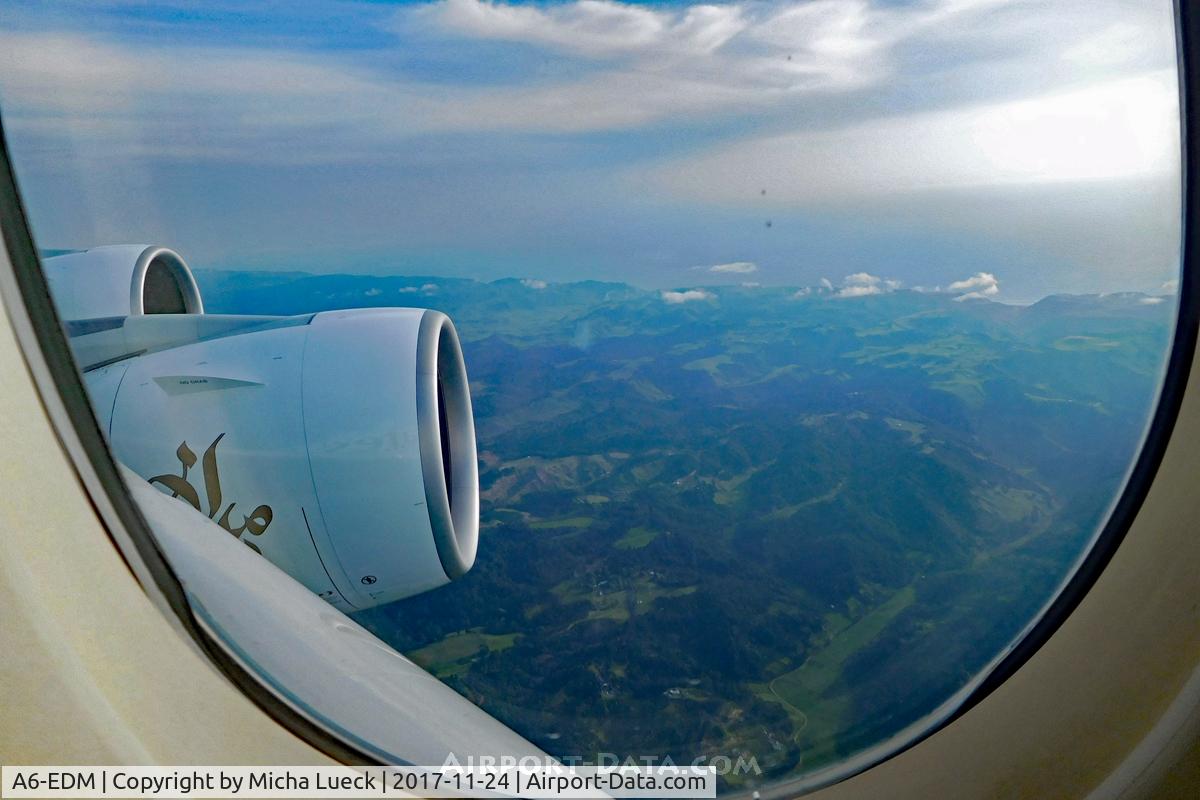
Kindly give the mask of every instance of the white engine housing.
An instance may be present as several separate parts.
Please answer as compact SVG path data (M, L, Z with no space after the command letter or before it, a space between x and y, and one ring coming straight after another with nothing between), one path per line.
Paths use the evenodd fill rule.
M464 362L454 325L440 312L418 309L366 309L278 319L254 330L165 349L89 370L86 375L93 402L117 458L151 483L189 503L338 608L351 612L433 589L465 573L474 562L478 539L478 478L473 420Z
M43 264L60 317L66 321L148 314L202 314L203 308L200 292L190 269L180 256L168 248L144 245L118 245L92 248L88 250L44 259Z

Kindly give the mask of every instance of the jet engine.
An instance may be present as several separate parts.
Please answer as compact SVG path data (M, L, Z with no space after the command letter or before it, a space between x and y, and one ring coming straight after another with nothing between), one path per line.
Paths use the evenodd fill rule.
M143 245L118 245L100 247L45 259L43 264L61 319L75 320L148 314L202 314L203 309L200 292L188 266L178 254L168 248Z
M241 317L210 315L139 316L72 324L78 332L73 338L98 417L117 459L161 490L196 509L336 607L352 612L430 590L464 574L473 565L478 541L478 471L470 396L459 338L449 317L429 309L390 308L327 312L296 317ZM98 303L88 308L105 314L116 309Z

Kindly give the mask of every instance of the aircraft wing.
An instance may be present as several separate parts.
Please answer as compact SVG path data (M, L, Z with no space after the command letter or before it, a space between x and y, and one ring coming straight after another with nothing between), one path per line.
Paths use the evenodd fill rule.
M128 469L122 470L129 487L181 581L196 614L222 640L235 644L246 666L269 681L303 713L335 727L367 752L378 752L382 762L440 765L455 752L465 765L469 753L547 758L533 746L346 616L318 598L277 567L236 541L227 531L183 503L160 492Z

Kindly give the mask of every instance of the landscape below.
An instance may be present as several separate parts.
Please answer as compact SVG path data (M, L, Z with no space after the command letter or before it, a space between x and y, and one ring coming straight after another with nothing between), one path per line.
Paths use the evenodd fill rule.
M1028 307L910 292L844 299L771 287L714 287L689 302L667 303L663 293L610 283L479 282L447 278L200 272L207 308L216 313L290 314L348 307L410 305L442 309L454 319L464 343L479 433L483 527L477 563L469 575L439 590L356 615L361 623L553 755L595 759L599 753L689 763L698 757L754 758L764 773L725 776L726 788L743 787L814 769L877 743L933 711L1003 651L1046 604L1105 519L1139 446L1159 384L1176 302L1146 295L1052 296Z

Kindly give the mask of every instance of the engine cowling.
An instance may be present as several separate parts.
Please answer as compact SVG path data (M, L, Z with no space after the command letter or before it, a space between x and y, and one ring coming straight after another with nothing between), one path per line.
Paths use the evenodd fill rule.
M367 608L432 589L464 574L473 565L478 541L478 472L471 404L461 349L453 323L441 312L419 309L363 309L278 319L249 331L195 342L96 368L85 375L116 458L162 490L187 502L334 605L346 611Z
M178 253L166 247L142 245L105 246L44 259L43 266L61 319L76 320L149 314L200 314L204 312L201 294L190 268Z

